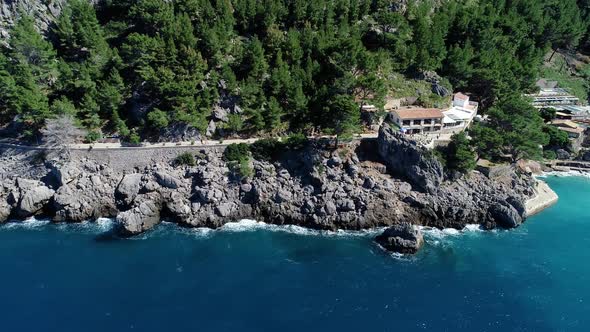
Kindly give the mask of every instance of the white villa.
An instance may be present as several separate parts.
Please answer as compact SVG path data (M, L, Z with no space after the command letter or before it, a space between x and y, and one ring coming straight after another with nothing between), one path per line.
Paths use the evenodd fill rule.
M397 124L402 132L410 134L450 134L463 131L471 124L477 113L478 107L478 103L470 101L468 96L458 93L454 95L452 104L450 108L446 110L430 108L405 107L392 110L390 114L393 122Z
M471 123L477 114L478 107L478 103L470 101L468 96L461 93L456 93L454 96L451 108L443 112L444 116L443 123L443 132L448 133L456 133L465 130Z

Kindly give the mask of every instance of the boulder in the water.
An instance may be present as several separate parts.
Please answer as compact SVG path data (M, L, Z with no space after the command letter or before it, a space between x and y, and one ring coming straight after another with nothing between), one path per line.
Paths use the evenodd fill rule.
M423 236L420 230L410 223L403 222L405 223L396 224L388 228L380 235L375 238L376 242L387 250L398 253L407 254L415 254L423 246L424 242Z

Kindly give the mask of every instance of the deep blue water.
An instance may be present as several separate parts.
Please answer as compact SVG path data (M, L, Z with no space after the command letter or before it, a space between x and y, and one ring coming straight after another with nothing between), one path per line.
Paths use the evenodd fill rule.
M559 204L530 219L518 230L493 232L467 231L461 233L428 231L426 249L413 258L393 257L373 245L371 235L313 234L294 227L290 231L235 225L220 231L178 229L172 225L164 225L140 239L108 241L99 236L110 224L52 225L35 222L0 226L0 331L396 331L590 331L590 180L585 178L551 178L546 179L560 196Z

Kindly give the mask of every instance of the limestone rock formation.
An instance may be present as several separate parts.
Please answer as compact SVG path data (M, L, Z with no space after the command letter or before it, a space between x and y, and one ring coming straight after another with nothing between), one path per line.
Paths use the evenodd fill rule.
M414 254L420 250L424 243L423 235L417 227L409 223L405 222L404 223L396 224L388 228L381 234L375 238L376 242L389 251L405 254Z
M119 213L117 216L117 222L121 225L123 235L135 235L151 229L160 222L160 212L162 207L160 202L156 199L147 198L133 208L124 212Z
M419 189L431 194L436 193L444 177L443 167L439 161L435 158L424 148L420 146L414 141L395 130L387 124L383 124L379 132L378 142L379 154L393 174L409 179L407 180Z
M139 192L140 187L140 183L142 179L142 175L134 173L135 174L129 174L124 176L118 186L115 192L115 196L117 200L118 204L125 206L131 205L134 200Z
M49 1L33 0L4 0L0 5L0 40L8 37L10 28L18 18L20 13L25 13L32 16L37 27L41 32L45 32L60 14L66 0L53 0ZM98 0L88 0L89 2L94 4L98 2Z
M518 174L514 167L507 167L500 172L481 173L476 170L468 176L451 180L445 179L442 166L424 150L411 141L386 127L381 132L379 139L353 143L336 153L311 145L301 150L284 152L275 161L252 160L253 175L247 179L236 178L229 170L221 148L184 148L200 155L196 166L175 165L174 160L180 151L176 149L140 149L133 152L133 162L129 162L129 151L76 151L69 165L30 166L35 172L28 172L26 167L0 170L0 178L4 179L0 187L0 220L43 214L55 221L77 222L102 217L117 217L123 234L131 235L151 229L163 219L189 227L219 227L228 222L248 218L275 224L294 224L315 229L348 229L355 230L396 225L403 222L440 228L450 227L460 229L469 224L480 224L485 228L518 226L526 217L524 201L533 194L530 174ZM9 150L0 154L0 164L23 160L14 158Z
M53 196L54 192L53 190L47 187L42 183L38 181L20 178L16 182L18 188L18 192L14 191L12 193L13 200L15 204L15 216L19 218L26 218L39 214Z

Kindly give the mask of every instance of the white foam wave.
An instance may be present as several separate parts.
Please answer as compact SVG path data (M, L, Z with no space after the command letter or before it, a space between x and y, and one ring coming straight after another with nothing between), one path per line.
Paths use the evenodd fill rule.
M467 224L462 231L463 232L483 232L484 230L481 225L477 224Z
M544 172L540 175L536 176L540 178L545 178L553 176L558 177L585 177L590 178L590 173L588 172L584 172L572 170L568 171L554 171Z
M420 230L422 231L427 242L431 244L436 245L442 244L446 240L452 239L469 233L473 234L474 233L484 232L484 229L480 225L476 224L467 224L463 229L459 230L452 228L438 229L433 227L423 226L419 226Z
M295 225L279 225L269 224L249 219L244 219L237 222L233 222L227 223L218 229L218 231L233 232L242 232L259 230L263 230L277 232L283 232L306 236L349 237L356 236L365 237L377 235L385 229L383 228L377 228L357 231L341 230L332 231L322 230L315 230Z
M44 226L49 224L51 221L48 219L38 219L34 217L32 217L22 221L11 221L4 225L4 228L9 229L37 229Z
M79 232L93 234L98 234L110 231L114 226L115 222L114 219L108 218L99 218L95 220L87 220L77 223L62 223L56 224L57 228L62 231L66 231Z

